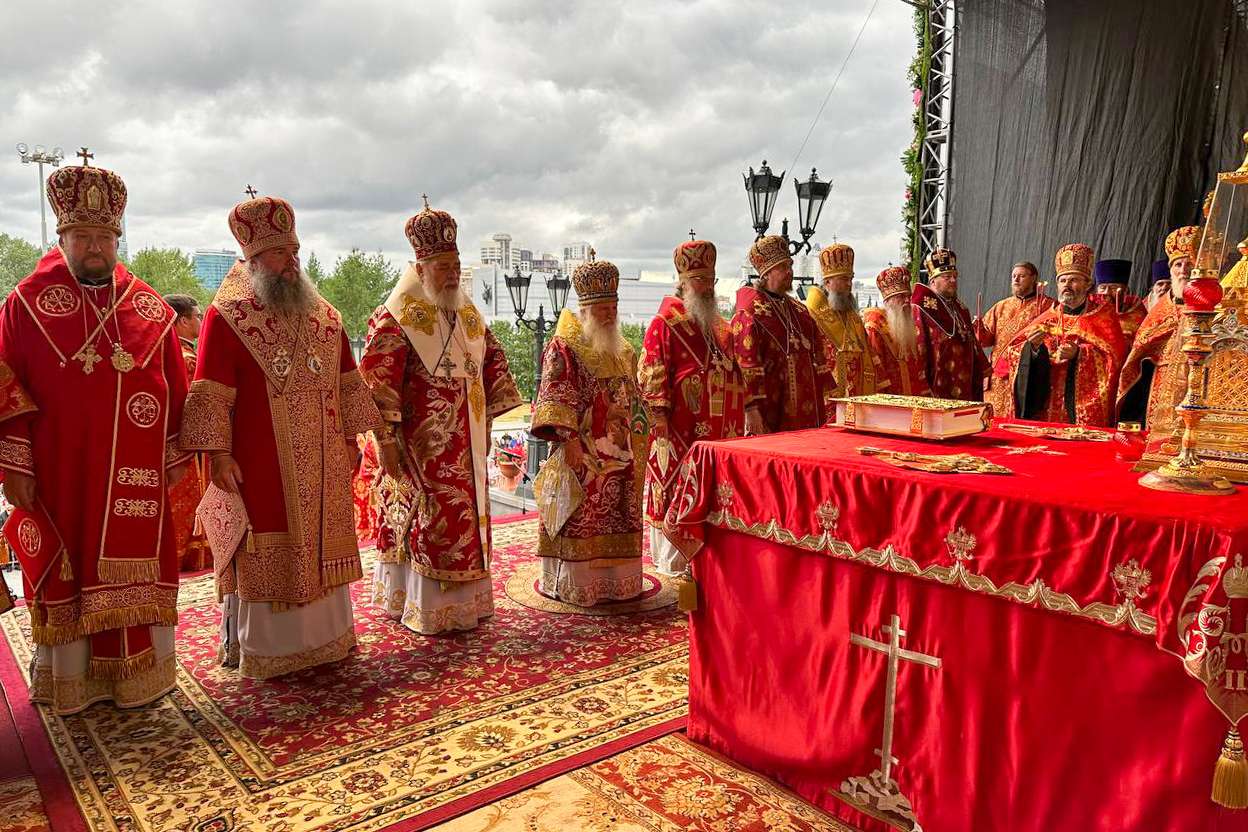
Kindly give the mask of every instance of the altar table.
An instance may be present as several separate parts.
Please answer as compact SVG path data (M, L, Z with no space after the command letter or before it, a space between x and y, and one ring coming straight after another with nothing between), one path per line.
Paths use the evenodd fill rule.
M1213 499L1142 489L1128 465L1115 460L1115 443L1032 438L997 427L981 435L947 442L900 439L830 428L695 445L682 467L667 525L669 534L691 558L699 605L691 615L690 738L782 783L837 817L868 832L921 828L929 832L1224 832L1248 830L1248 814L1211 801L1214 766L1229 730L1248 711L1248 569L1237 555L1248 555L1248 493ZM928 454L967 453L1010 468L1010 474L942 474L903 469L857 451L863 446Z

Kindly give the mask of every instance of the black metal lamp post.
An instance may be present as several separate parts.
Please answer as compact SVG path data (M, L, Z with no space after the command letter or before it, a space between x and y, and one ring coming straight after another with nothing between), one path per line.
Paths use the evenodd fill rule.
M535 394L540 389L544 344L547 333L553 329L566 303L571 281L559 272L545 281L553 315L552 319L547 320L544 313L544 305L539 304L539 312L535 318L524 317L533 273L522 274L518 263L514 268L513 274L506 276L505 280L512 303L517 324L532 332L535 337L534 365L535 369ZM549 443L537 438L530 433L528 440L528 476L535 477L541 463L549 455Z
M812 168L810 176L806 181L794 180L798 203L798 212L801 241L789 240L787 217L782 222L782 236L788 243L791 255L811 251L810 240L814 235L824 204L830 193L832 183L818 179L816 169ZM752 167L743 176L751 211L752 223L757 239L765 235L769 227L777 196L785 174L774 175L765 160L757 174ZM806 285L814 282L814 278L798 277L797 293L804 298Z

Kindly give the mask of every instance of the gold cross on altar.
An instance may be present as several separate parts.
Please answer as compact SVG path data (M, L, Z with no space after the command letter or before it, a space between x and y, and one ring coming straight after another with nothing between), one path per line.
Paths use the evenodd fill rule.
M90 167L90 162L89 160L94 158L94 154L90 152L84 145L76 155L82 158L83 166Z
M252 185L248 184L244 191L249 197L253 199L257 196L257 192Z
M885 782L891 781L891 767L899 761L892 754L892 749L897 678L901 661L907 661L938 669L941 665L940 658L901 648L900 643L907 633L901 628L899 616L893 613L889 624L882 627L882 631L889 637L889 641L885 643L854 633L850 635L851 644L887 654L888 660L885 693L884 727L881 748L874 750L881 759L880 773Z

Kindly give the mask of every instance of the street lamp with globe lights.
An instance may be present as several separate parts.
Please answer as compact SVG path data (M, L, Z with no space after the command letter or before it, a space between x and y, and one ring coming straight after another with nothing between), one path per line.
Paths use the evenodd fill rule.
M818 178L816 169L812 167L809 178L804 181L794 180L798 203L799 228L801 241L789 240L787 216L782 223L782 235L788 244L791 255L811 251L810 240L814 235L823 207L830 193L832 183L823 181ZM771 217L786 172L774 175L765 159L757 174L752 167L742 176L749 201L752 223L757 239L765 235L770 225ZM808 283L814 283L813 278L802 276L797 278L799 296L805 296L804 286Z
M38 180L37 185L40 203L42 251L47 251L48 245L46 226L46 200L44 194L44 163L56 168L64 158L63 148L59 146L53 147L51 151L47 151L43 145L36 145L32 151L26 143L20 141L16 146L22 164L34 163L38 165Z
M510 297L517 324L532 332L535 337L534 363L535 371L535 396L541 385L542 361L546 334L553 329L566 303L571 283L570 279L559 272L546 279L546 287L553 315L549 321L545 316L544 305L539 303L539 312L534 319L525 316L532 277L532 272L525 274L521 272L520 265L516 263L513 273L504 278ZM549 451L548 443L531 435L528 438L528 475L535 478L541 462L547 458Z

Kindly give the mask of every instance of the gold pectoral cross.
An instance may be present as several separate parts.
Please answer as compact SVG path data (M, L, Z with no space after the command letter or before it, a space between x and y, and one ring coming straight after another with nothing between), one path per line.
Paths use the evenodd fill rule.
M86 344L78 353L73 356L74 360L83 362L82 370L84 374L89 375L93 372L95 364L100 362L104 359L98 354L94 344Z

